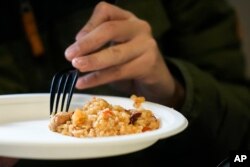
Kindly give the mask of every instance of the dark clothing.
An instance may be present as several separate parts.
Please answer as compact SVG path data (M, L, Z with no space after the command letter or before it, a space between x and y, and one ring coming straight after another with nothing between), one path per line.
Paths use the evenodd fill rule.
M250 149L250 85L244 75L245 65L240 46L240 40L237 33L237 19L233 10L222 0L169 0L165 1L155 0L119 0L118 5L135 13L138 17L148 21L152 25L153 34L156 39L170 69L181 82L185 85L186 91L185 105L179 111L189 119L189 127L183 132L170 138L162 140L149 148L129 155L101 159L69 161L37 161L23 160L15 166L89 166L93 163L108 166L160 166L160 162L167 166L215 166L228 156L230 150ZM5 94L13 93L48 92L51 79L55 72L71 64L64 59L64 50L74 41L75 35L85 23L89 17L97 1L64 0L59 2L41 1L31 1L35 12L39 28L45 47L46 51L42 58L34 58L31 53L20 23L18 4L12 1L0 1L0 19L1 23L0 30L1 38L0 43L0 93ZM107 91L103 92L104 86L82 92L91 92L103 94L114 93Z

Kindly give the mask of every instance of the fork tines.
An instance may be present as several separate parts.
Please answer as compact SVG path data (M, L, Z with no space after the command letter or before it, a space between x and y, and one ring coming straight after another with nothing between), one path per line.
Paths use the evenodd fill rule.
M73 92L78 76L78 70L74 69L70 68L72 69L67 69L62 71L55 74L52 80L50 91L50 115L55 114L56 114L58 110L58 106L61 105L60 111L65 111L67 112L69 108ZM64 103L67 99L66 108L64 108ZM55 107L55 111L54 109Z

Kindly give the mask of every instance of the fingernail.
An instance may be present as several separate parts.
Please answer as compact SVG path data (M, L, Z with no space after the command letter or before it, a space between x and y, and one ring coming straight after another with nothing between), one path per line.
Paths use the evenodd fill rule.
M66 49L65 54L66 57L71 58L76 57L78 53L79 49L76 45L72 44L74 45L72 45Z
M77 66L79 63L79 59L78 58L74 58L72 61L72 65L75 66Z
M74 58L72 61L72 65L75 67L81 67L83 69L86 65L86 61L84 61L80 58L76 57L78 58Z

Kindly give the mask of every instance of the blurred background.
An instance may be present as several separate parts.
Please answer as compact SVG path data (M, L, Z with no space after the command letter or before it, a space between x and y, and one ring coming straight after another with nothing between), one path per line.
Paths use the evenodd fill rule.
M228 0L235 8L239 16L239 20L241 28L243 40L243 50L246 56L246 60L248 65L247 64L246 74L249 79L250 79L250 0Z

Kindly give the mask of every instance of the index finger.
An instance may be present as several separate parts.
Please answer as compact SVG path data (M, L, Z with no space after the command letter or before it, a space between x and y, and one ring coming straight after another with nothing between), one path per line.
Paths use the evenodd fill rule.
M128 19L132 17L134 17L134 15L128 11L125 10L118 7L105 2L102 2L98 3L94 10L93 14L87 22L85 26L79 31L76 37L76 41L77 40L79 39L81 35L85 34L91 31L101 24L107 21L112 20L117 20Z

